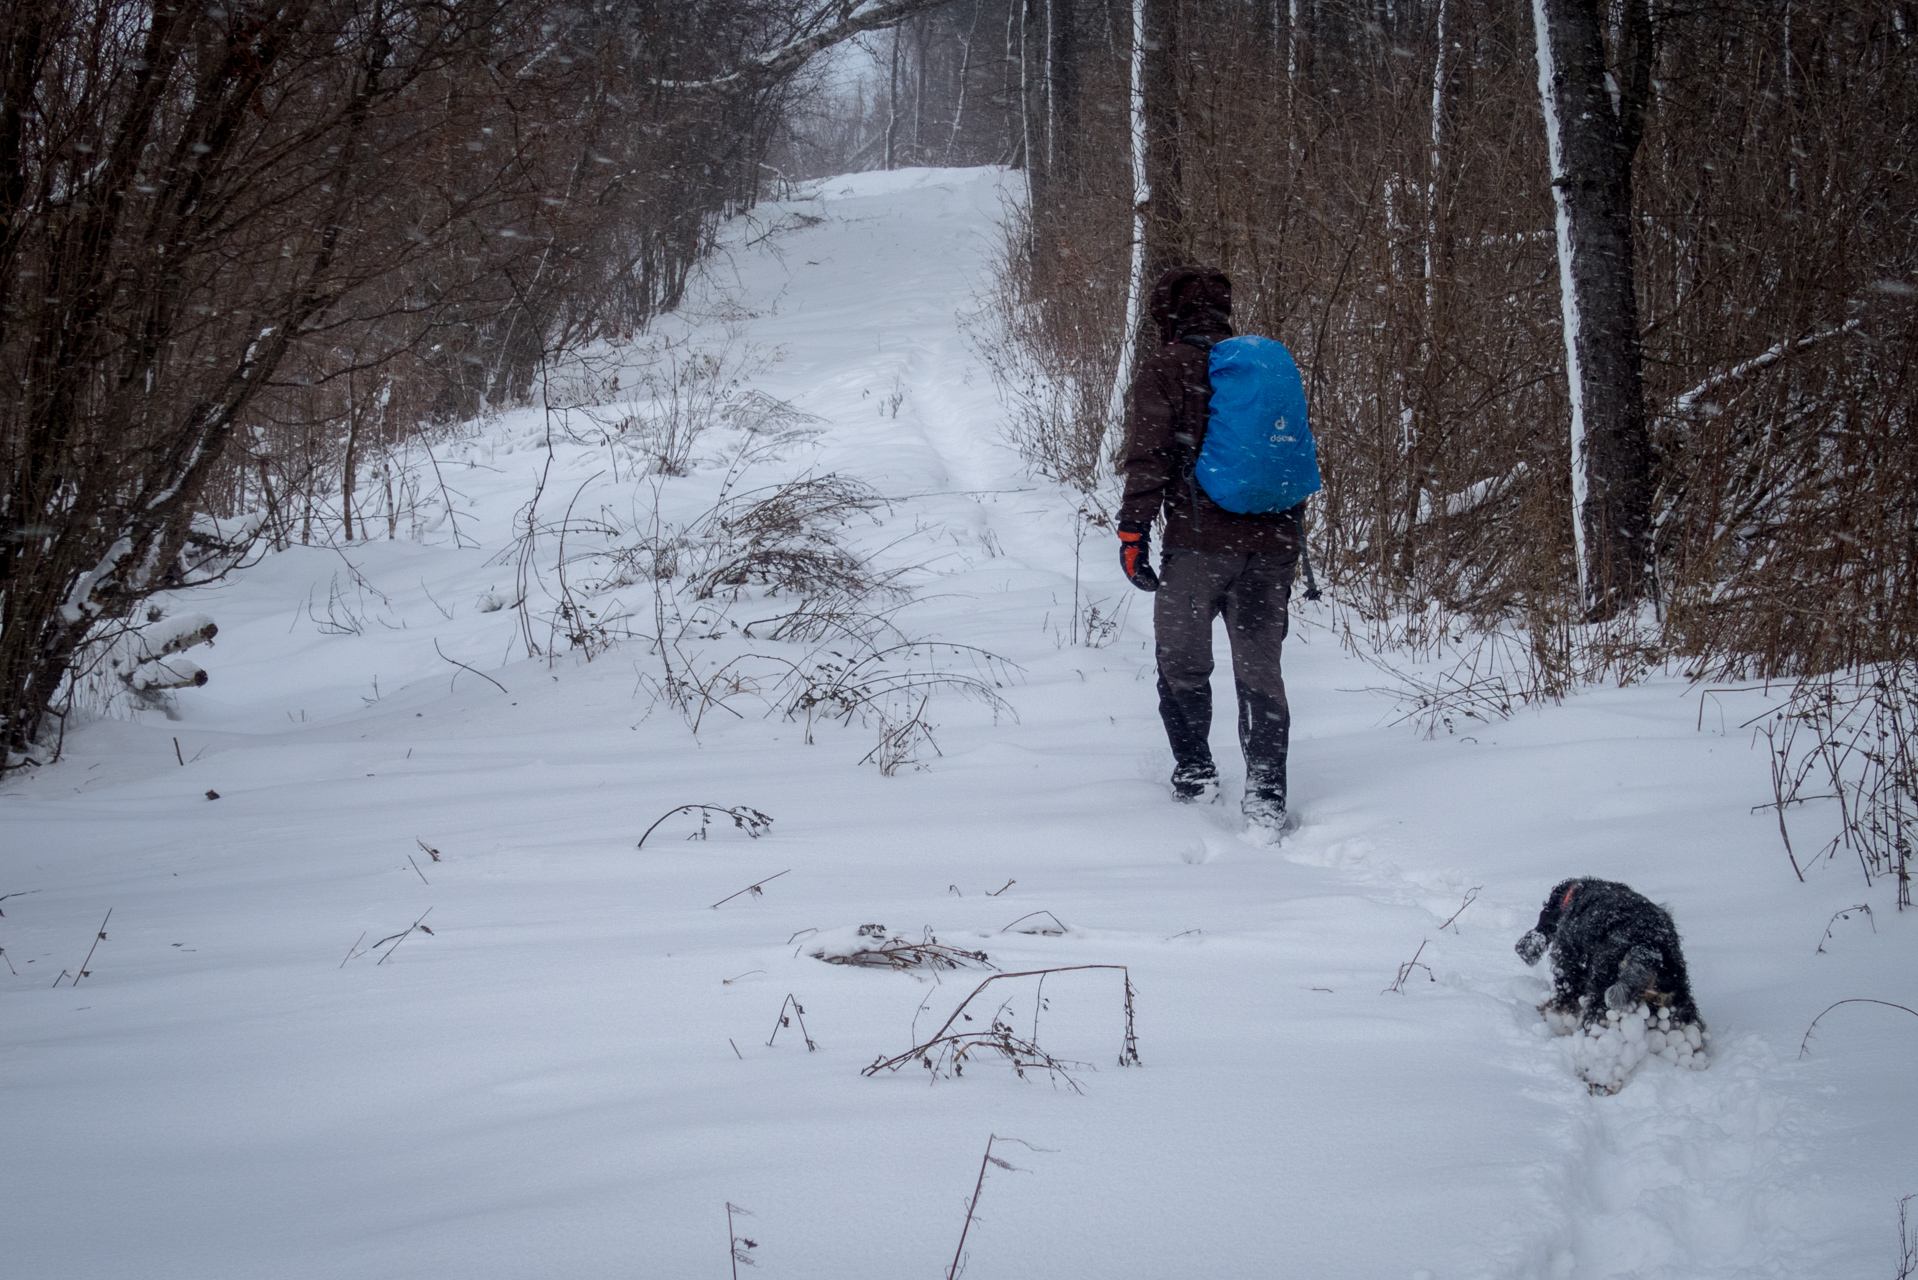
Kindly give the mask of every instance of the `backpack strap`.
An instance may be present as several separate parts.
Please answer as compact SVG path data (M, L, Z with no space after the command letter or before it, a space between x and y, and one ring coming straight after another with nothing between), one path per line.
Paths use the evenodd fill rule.
M1200 523L1200 509L1197 501L1198 489L1195 473L1199 454L1204 444L1207 423L1201 420L1180 473L1187 486L1192 508L1193 529L1197 533ZM1194 332L1182 335L1176 343L1195 348L1207 356L1207 379L1209 385L1209 356L1213 346L1233 335Z

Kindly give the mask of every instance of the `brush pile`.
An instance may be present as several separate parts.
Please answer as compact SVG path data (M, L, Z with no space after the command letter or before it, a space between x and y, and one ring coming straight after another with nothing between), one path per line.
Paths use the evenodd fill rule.
M984 951L971 951L940 942L928 926L918 941L890 934L883 924L867 924L856 927L816 934L808 947L809 955L826 963L896 970L953 970L963 968L994 968Z

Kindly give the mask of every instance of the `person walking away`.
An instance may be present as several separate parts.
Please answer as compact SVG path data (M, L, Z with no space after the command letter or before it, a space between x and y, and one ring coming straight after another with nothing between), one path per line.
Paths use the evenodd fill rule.
M1171 784L1175 799L1189 803L1217 801L1222 791L1209 740L1212 715L1213 620L1225 619L1239 706L1239 737L1247 768L1242 807L1249 833L1269 844L1281 838L1286 816L1290 716L1279 655L1289 624L1288 602L1303 543L1301 519L1305 497L1320 487L1300 378L1289 351L1270 339L1232 335L1230 280L1216 268L1183 266L1169 269L1154 286L1150 310L1162 343L1142 361L1132 384L1124 464L1125 486L1118 524L1123 569L1135 588L1155 593L1154 622L1160 710L1175 761ZM1150 530L1164 516L1163 556L1156 574L1150 562Z

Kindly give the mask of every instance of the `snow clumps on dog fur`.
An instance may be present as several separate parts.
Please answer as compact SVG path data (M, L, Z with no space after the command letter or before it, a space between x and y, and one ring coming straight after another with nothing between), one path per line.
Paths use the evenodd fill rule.
M1672 1024L1669 1009L1652 1009L1642 1001L1626 1010L1607 1010L1604 1021L1580 1028L1574 1015L1547 1016L1555 1032L1574 1034L1573 1054L1578 1074L1595 1093L1612 1094L1621 1089L1648 1058L1658 1057L1676 1066L1700 1071L1710 1064L1706 1048L1710 1035L1695 1023Z

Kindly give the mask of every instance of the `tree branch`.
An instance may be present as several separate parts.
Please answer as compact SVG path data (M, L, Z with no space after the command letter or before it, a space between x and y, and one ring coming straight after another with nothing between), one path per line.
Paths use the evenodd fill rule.
M683 92L710 93L749 89L794 72L817 53L865 32L894 28L919 13L946 4L950 0L887 0L848 14L833 26L787 43L749 60L732 72L712 79L695 81L655 80L659 87Z

